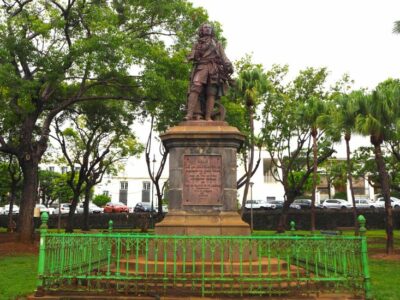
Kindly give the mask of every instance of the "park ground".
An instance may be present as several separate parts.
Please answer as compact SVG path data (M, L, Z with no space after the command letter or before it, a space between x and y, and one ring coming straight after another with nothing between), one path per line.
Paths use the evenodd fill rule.
M25 299L25 296L32 293L35 289L36 277L38 258L38 242L27 245L11 242L4 242L5 233L0 233L0 300L16 299L20 300ZM372 290L373 296L375 300L400 300L400 231L395 231L395 254L390 256L385 254L385 234L383 230L374 230L367 233L368 241L369 264L371 276ZM254 234L274 234L273 232L259 231ZM352 234L350 231L344 234Z

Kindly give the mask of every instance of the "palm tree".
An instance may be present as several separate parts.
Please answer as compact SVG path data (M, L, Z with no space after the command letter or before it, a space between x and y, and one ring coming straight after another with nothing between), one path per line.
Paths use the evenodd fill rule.
M357 216L357 211L355 203L354 188L353 190L352 163L350 157L350 141L352 132L355 131L356 119L360 112L358 99L362 97L362 91L356 91L349 94L342 94L342 96L337 99L336 104L336 108L337 116L336 120L335 120L339 130L343 134L346 145L346 153L347 179L349 183L350 191L351 195L351 199L353 206L354 225L356 229L358 225Z
M386 252L391 255L394 249L393 232L393 220L391 203L390 198L390 179L385 164L382 149L382 143L390 139L399 117L400 89L400 81L389 79L378 85L376 89L370 94L362 96L359 102L361 114L356 118L356 129L363 134L370 136L370 141L374 148L375 158L379 174L382 193L385 200L386 226L386 233L387 237Z
M304 103L303 108L299 111L302 111L302 118L305 123L310 127L310 132L312 139L313 165L313 182L312 186L311 219L311 230L314 231L316 230L315 212L316 192L317 181L318 161L318 137L320 126L318 122L318 118L326 111L326 107L325 103L321 98L317 97L311 97L308 101Z
M266 92L268 84L268 80L266 75L260 66L248 65L239 72L239 76L236 83L236 93L244 100L249 122L249 130L250 134L249 141L249 147L250 151L246 173L246 181L243 194L242 205L242 209L241 213L243 214L250 183L250 179L253 173L254 151L255 140L254 133L254 119L255 109L259 103L262 96Z

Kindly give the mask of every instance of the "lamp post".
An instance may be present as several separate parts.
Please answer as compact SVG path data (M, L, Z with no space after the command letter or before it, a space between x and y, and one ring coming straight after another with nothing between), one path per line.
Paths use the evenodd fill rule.
M250 185L250 199L251 197L250 205L251 203L250 209L251 207L250 211L251 219L250 225L251 229L251 233L253 233L253 197L252 190L254 183L255 182L251 182L249 183Z
M154 206L154 201L153 203L154 199L154 172L156 160L155 157L155 153L153 156L152 164L153 162L152 171L152 178L153 176L151 191L152 195L151 196L151 213L153 212Z

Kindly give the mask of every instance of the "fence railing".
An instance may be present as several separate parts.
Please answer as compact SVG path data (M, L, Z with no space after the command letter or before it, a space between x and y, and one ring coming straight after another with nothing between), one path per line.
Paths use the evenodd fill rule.
M360 236L280 236L167 236L113 233L111 221L109 233L89 234L58 234L48 233L46 227L46 216L44 216L41 232L38 283L38 294L58 292L79 291L95 294L104 293L118 295L137 294L144 295L219 295L223 294L236 295L270 295L311 294L325 291L334 292L345 292L369 298L370 290L364 220L360 215Z

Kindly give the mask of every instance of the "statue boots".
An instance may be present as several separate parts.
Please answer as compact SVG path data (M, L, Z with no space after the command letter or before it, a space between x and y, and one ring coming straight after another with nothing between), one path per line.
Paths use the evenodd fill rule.
M212 114L214 110L215 98L214 96L209 96L207 100L206 106L205 119L207 121L212 121Z
M189 95L187 105L187 113L185 117L184 118L185 121L194 119L193 118L194 110L195 110L198 99L198 94L193 92L192 91Z

